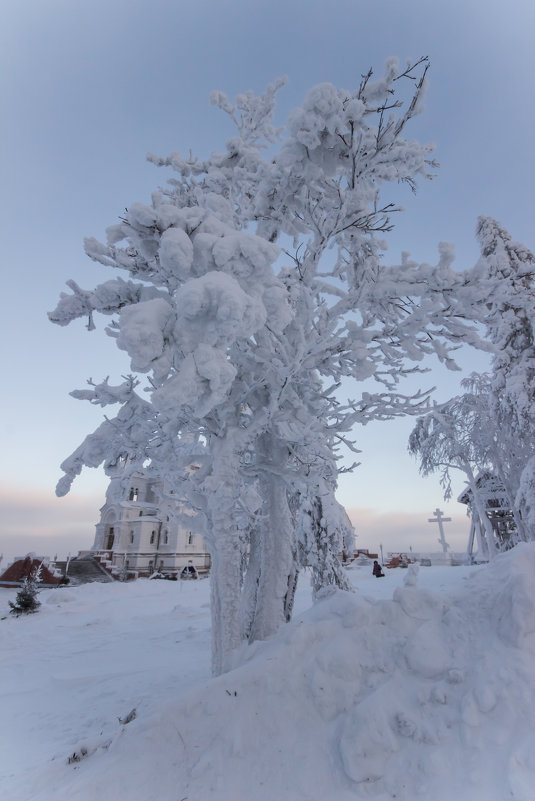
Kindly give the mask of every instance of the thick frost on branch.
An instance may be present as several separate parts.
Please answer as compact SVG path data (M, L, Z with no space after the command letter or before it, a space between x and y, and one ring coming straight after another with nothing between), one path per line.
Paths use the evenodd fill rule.
M100 284L92 291L83 290L72 280L67 281L67 286L72 289L72 294L61 293L59 302L55 310L48 314L49 319L54 323L64 326L76 319L82 317L88 317L88 330L94 330L93 315L94 311L109 315L115 313L124 307L153 297L157 294L154 289L119 278Z
M77 399L88 400L94 404L102 406L120 403L121 407L115 418L107 419L91 434L86 437L82 443L61 465L64 475L57 484L56 493L60 497L68 493L75 477L80 474L84 466L97 467L103 464L105 469L115 466L120 460L128 461L133 471L143 463L144 446L147 439L154 431L150 404L140 398L135 391L136 381L131 375L119 386L110 386L107 379L99 385L89 382L93 389L75 391L70 394Z

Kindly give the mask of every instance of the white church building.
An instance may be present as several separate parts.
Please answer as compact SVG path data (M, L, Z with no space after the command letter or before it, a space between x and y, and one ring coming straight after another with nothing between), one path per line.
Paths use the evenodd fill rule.
M163 495L161 483L141 472L135 473L125 482L123 471L118 470L116 475L112 477L106 495L106 501L100 511L100 519L96 526L95 540L88 555L97 557L111 573L117 575L124 570L132 577L150 576L156 571L171 577L179 575L183 568L192 563L200 575L209 571L210 558L202 537L191 530L183 521L195 514L171 494Z

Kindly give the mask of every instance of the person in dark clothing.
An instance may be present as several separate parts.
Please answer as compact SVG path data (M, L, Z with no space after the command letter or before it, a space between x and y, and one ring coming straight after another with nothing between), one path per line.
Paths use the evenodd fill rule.
M188 564L184 566L181 572L181 579L197 579L198 575L196 569L191 560L189 560Z
M377 560L374 561L373 570L373 575L378 578L380 577L384 577L385 574L382 571L382 569Z

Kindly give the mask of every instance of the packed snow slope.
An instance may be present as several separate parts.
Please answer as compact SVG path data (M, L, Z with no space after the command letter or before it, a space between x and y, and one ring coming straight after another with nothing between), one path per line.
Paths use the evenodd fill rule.
M396 569L376 580L367 567L350 570L356 593L335 592L312 605L305 577L298 592L295 620L270 640L244 649L241 666L216 679L209 678L209 582L138 581L130 584L94 585L41 592L39 614L1 620L0 710L4 740L0 755L0 796L7 801L153 801L354 801L360 799L411 801L534 801L535 790L535 545L520 545L486 567ZM3 616L15 592L3 589L0 601Z

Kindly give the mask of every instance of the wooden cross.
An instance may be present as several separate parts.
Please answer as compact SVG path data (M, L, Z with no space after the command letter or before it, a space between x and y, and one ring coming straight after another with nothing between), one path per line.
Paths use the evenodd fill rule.
M451 522L451 518L443 517L443 513L438 507L434 510L435 518L429 518L428 522L438 523L440 533L440 537L438 541L441 545L444 553L447 553L448 548L451 546L446 542L444 533L443 524L445 522Z

